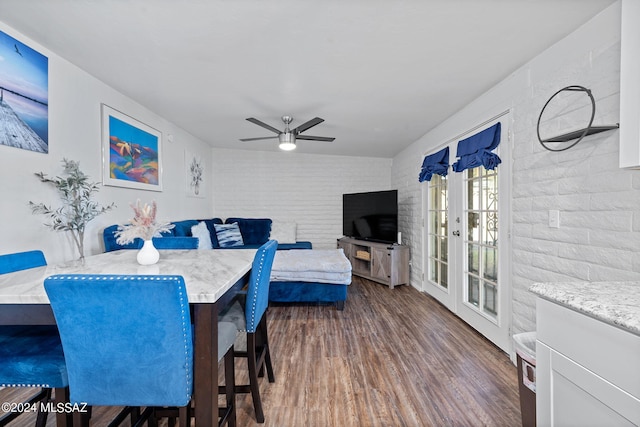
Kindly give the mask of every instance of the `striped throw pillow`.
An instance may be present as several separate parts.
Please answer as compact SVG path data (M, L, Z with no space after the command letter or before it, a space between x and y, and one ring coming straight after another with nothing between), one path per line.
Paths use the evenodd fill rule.
M243 246L244 242L239 228L238 223L233 223L229 224L214 224L217 239L219 243L220 247L228 247Z

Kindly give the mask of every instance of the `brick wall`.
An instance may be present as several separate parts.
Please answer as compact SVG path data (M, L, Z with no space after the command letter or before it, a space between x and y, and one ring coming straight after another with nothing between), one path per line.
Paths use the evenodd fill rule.
M619 131L612 131L588 137L571 149L558 153L544 150L536 138L536 124L540 110L551 95L563 87L577 84L590 88L596 100L595 125L619 122L620 12L617 2L576 31L542 53L394 158L392 170L392 186L400 189L401 213L400 227L412 251L412 285L421 288L422 258L422 238L421 234L422 198L417 176L424 153L434 149L452 135L458 134L489 118L496 109L511 109L511 140L501 142L510 144L511 157L500 166L502 174L511 172L511 254L510 277L502 279L502 284L511 286L513 334L535 329L535 298L527 289L535 282L626 280L640 280L640 171L619 169L618 165ZM584 125L584 115L568 115L561 126L578 128ZM560 210L560 228L550 228L548 224L549 210Z
M278 152L259 152L239 150L212 149L214 215L223 218L235 216L248 217L267 217L276 220L297 222L297 239L311 241L316 249L335 248L337 238L342 237L342 193L390 190L391 159L319 155Z

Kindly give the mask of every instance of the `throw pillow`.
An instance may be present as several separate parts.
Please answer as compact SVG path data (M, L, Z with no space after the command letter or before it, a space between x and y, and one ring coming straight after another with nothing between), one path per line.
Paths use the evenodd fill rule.
M280 243L287 244L296 244L296 230L297 226L295 222L285 222L273 221L271 228L270 239L276 240Z
M221 247L226 247L243 246L244 242L239 228L238 223L232 223L230 224L214 224L217 239Z
M193 237L199 238L198 249L212 249L212 243L209 231L205 222L199 222L198 224L191 227L191 232Z

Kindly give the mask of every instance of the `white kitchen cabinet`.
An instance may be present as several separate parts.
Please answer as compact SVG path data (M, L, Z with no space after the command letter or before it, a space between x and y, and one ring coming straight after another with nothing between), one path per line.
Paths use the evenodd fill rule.
M637 21L640 16L640 0L623 0L621 7L621 60L620 83L620 139L619 162L621 168L640 168L640 54L640 26Z
M536 354L537 392L536 397L538 426L569 426L593 427L640 426L640 336L627 330L602 321L557 303L538 297L537 302L537 333Z

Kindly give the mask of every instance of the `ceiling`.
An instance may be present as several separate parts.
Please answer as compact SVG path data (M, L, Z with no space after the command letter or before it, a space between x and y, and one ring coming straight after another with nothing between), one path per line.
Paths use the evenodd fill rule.
M214 147L277 151L277 139L242 144L238 139L276 135L244 120L252 116L280 129L282 115L294 116L292 128L318 115L326 120L304 134L335 137L335 142L298 141L296 152L391 158L454 113L615 1L609 0L155 0L0 0L0 20Z

